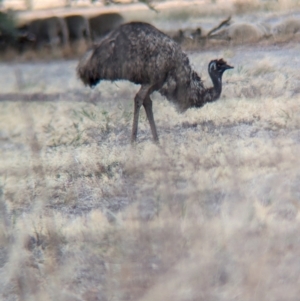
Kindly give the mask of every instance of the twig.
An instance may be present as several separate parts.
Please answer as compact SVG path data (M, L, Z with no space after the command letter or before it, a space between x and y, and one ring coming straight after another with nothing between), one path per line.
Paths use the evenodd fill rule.
M138 0L139 2L144 4L150 9L157 13L159 12L150 2L149 0Z
M210 35L224 26L228 26L231 20L231 16L228 17L228 18L224 20L216 27L215 27L208 32L206 36L207 37L211 36Z

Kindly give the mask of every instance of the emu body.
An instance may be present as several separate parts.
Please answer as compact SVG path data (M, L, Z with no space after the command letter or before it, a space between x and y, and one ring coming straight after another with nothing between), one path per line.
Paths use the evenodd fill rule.
M209 62L209 71L214 87L206 89L197 73L192 70L187 55L183 53L179 45L169 37L154 27L149 24L140 22L132 22L121 26L113 31L86 53L79 63L77 70L79 76L85 85L91 86L95 86L102 80L127 80L142 85L135 98L133 127L131 141L135 142L137 135L139 111L141 106L144 106L151 129L154 141L158 141L158 137L152 110L152 101L149 97L153 91L158 91L170 101L176 104L180 111L184 111L191 107L202 107L205 103L214 101L219 98L222 90L222 75L224 71L232 67L228 65L222 59Z

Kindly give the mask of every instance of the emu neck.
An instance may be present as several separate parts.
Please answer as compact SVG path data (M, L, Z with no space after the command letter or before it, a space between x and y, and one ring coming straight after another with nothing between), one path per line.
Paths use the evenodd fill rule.
M216 101L219 98L222 91L222 76L218 75L210 74L211 79L213 84L213 87L206 89L202 86L203 87L199 89L197 94L197 98L195 102L192 102L192 106L199 107L201 107L207 103Z
M222 90L222 76L217 76L213 74L210 74L211 79L213 83L213 93L211 102L219 98L221 94Z

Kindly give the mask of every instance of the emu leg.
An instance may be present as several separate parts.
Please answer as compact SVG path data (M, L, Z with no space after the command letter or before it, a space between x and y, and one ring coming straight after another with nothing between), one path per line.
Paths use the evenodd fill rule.
M152 106L152 101L149 95L148 94L143 103L143 105L145 109L148 120L150 124L151 131L153 136L153 140L156 142L158 142L158 136L154 119L153 115Z
M134 101L134 112L133 125L132 130L131 143L133 143L136 141L138 128L138 124L139 114L140 108L144 102L144 101L149 94L150 92L151 86L149 85L142 85L142 86L139 91L136 95Z

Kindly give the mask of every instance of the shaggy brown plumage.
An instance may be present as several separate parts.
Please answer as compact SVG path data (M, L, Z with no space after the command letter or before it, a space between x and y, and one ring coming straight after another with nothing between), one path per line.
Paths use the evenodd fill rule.
M169 37L154 27L148 24L140 22L132 22L121 26L113 31L86 53L79 63L77 70L79 76L85 85L94 86L102 80L128 80L142 86L135 97L134 117L132 135L132 141L136 141L138 122L139 110L142 105L144 106L151 128L154 140L158 140L158 137L153 117L150 95L153 91L158 91L169 100L176 104L180 111L184 111L191 107L202 107L205 103L214 101L219 98L222 90L222 85L221 81L223 72L228 69L232 68L223 59L211 61L209 64L208 70L214 85L212 88L206 89L197 73L192 70L187 55L183 53L179 45Z

